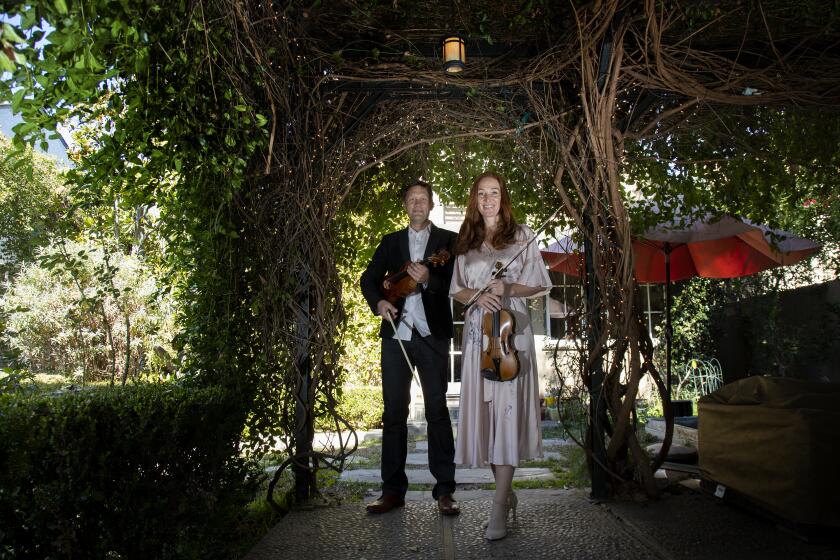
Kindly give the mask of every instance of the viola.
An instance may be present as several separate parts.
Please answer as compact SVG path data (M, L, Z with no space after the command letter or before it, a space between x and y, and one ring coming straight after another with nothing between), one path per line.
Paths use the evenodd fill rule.
M415 291L417 287L417 282L407 273L407 269L411 261L405 263L399 271L385 278L383 282L382 287L386 300L393 304L409 295ZM442 265L452 257L447 249L442 249L437 251L425 259L418 262L425 266L434 267Z
M513 339L515 331L515 319L511 312L505 309L490 313L486 313L482 320L482 346L480 366L480 374L486 379L494 381L510 381L518 375L520 370L520 364L517 350L513 347ZM498 278L502 276L502 263L496 262L497 274L493 277Z

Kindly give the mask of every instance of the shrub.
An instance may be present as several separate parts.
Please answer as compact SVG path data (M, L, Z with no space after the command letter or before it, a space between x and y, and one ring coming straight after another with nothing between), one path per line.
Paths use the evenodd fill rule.
M356 429L366 430L380 427L383 410L382 389L377 386L357 386L353 387L345 387L339 397L338 413ZM316 427L320 430L334 430L335 426L328 424L329 420L321 416L316 423Z
M112 290L95 272L103 266L104 253L93 241L79 242L68 241L64 243L64 252L70 255L78 268L75 279L65 268L44 266L50 260L65 262L57 245L39 251L39 262L25 264L11 282L6 284L0 298L0 315L4 315L4 342L18 355L18 360L33 371L57 373L84 381L108 379L112 355L106 331L110 332L114 345L116 368L125 369L126 343L126 314L130 325L131 356L129 377L136 377L140 370L153 371L160 368L159 359L152 350L155 346L167 347L175 331L173 303L170 298L161 295L151 272L136 256L114 253L110 257L114 270ZM101 310L91 302L102 300Z
M249 476L248 464L239 457L238 445L243 419L241 401L219 388L189 388L172 384L89 390L58 395L0 395L0 558L215 558L228 556L233 531L259 480Z
M35 377L32 373L25 370L21 370L5 367L7 368L0 368L0 394L9 394L14 393L19 394L33 392L37 390L35 382Z
M353 277L353 282L345 281L343 288L345 313L347 318L344 334L341 362L346 373L346 382L352 386L368 386L381 384L380 352L381 339L377 335L382 320L373 314L362 296L357 279L361 273L360 269Z

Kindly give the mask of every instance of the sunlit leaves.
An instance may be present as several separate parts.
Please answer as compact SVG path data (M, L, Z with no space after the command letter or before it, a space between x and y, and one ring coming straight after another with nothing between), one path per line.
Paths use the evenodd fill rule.
M6 22L2 26L2 38L4 42L11 43L23 43L26 41L18 33L16 29L10 24Z
M821 183L824 190L829 193L837 187L836 169L837 149L840 144L840 127L836 119L826 118L823 113L802 109L776 110L757 109L743 112L725 120L711 120L703 125L676 131L666 136L628 146L627 170L647 195L659 201L678 196L693 204L700 204L751 217L759 221L776 221L785 212L799 204L814 183Z
M0 70L7 72L14 72L16 69L16 63L21 64L25 63L26 57L16 49L17 45L25 42L16 29L10 24L5 21L0 28L0 59Z
M213 74L207 59L218 56L205 45L232 45L230 26L204 26L201 14L186 12L183 4L169 4L164 10L158 1L142 0L136 2L101 0L82 4L47 0L19 8L22 43L15 47L26 55L27 66L18 65L4 80L3 94L22 114L24 122L16 131L16 145L37 142L63 120L71 117L98 134L85 140L72 175L73 195L86 209L109 208L115 199L127 207L154 205L159 212L159 232L167 248L160 256L169 283L190 307L183 327L197 356L216 356L233 341L225 333L237 321L212 307L227 297L234 277L226 268L235 265L222 255L235 253L232 243L241 236L241 227L229 209L253 155L263 149L267 136L253 131L268 126L268 118L251 109L251 102L222 75Z
M50 241L51 236L64 216L66 203L66 191L62 184L63 178L60 169L56 168L54 160L28 150L18 159L8 157L12 151L9 141L0 138L0 236L2 251L0 255L0 277L17 270L23 262L31 260L36 250Z

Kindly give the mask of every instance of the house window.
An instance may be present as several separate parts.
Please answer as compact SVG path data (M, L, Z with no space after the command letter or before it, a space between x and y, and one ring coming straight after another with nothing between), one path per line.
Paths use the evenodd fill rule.
M544 334L549 337L557 339L572 339L578 317L578 312L581 307L581 286L577 278L561 273L549 270L549 276L552 282L552 289L541 302L543 321L546 326Z
M465 207L443 205L443 223L448 224L458 224L459 228L465 217Z
M642 303L645 315L646 322L651 339L655 338L659 328L663 323L664 319L665 297L665 292L664 285L660 284L642 284L639 288L642 298Z
M582 289L578 278L549 270L549 274L553 286L550 292L544 298L532 300L531 315L535 335L543 334L554 339L569 339L573 337L578 319L578 313L581 308ZM642 299L641 303L647 327L651 337L655 337L657 330L664 320L664 286L653 284L642 284L639 288Z

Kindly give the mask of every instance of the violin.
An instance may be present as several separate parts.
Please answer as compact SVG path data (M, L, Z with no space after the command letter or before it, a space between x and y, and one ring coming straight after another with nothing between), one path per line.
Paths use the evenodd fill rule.
M486 379L494 381L509 381L513 379L519 374L520 366L518 354L513 345L513 339L515 331L515 320L512 314L506 308L492 313L486 313L482 320L482 328L483 340L480 365L480 374ZM497 261L495 279L503 276L502 263Z
M407 269L411 261L407 261L399 271L385 278L383 282L382 287L386 300L395 305L397 301L406 297L415 291L417 287L417 282L407 273ZM442 265L452 257L447 249L440 249L425 259L417 263L426 266L438 266Z

